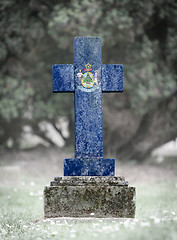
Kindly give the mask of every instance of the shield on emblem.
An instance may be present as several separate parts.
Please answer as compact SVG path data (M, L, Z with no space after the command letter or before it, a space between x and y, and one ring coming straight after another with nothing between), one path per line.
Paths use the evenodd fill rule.
M83 74L82 85L86 88L92 88L94 84L94 80L93 75L91 72L87 72Z

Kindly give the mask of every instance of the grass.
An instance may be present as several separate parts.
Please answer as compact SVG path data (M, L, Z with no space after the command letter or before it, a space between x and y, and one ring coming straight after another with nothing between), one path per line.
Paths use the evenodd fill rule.
M137 185L137 203L136 218L132 220L118 220L114 219L107 221L103 219L93 219L90 221L75 221L71 219L61 219L54 220L50 219L46 220L43 219L43 184L41 181L39 184L25 180L18 188L10 187L0 187L0 239L33 239L37 240L42 239L59 239L64 240L75 239L79 240L82 239L86 240L95 239L144 239L148 239L162 240L166 239L175 240L177 239L177 188L176 183L170 182L162 182L162 181L151 184L145 183Z
M54 149L38 150L16 153L7 153L0 158L0 240L6 239L25 240L55 239L60 240L68 240L72 239L81 240L96 240L101 239L110 240L114 239L129 240L133 239L136 240L177 240L177 174L171 170L166 165L162 168L145 165L118 164L118 173L122 175L126 174L126 180L130 181L131 185L136 187L136 219L93 219L57 219L55 220L51 219L45 220L43 217L43 191L44 187L54 176L61 175L63 163L65 155ZM14 170L10 169L4 170L3 166L17 166ZM2 184L4 179L5 184Z

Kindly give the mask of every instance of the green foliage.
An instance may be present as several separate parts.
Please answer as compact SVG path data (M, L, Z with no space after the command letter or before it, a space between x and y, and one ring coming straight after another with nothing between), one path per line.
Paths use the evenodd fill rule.
M52 2L48 0L44 1L37 1L33 0L21 1L10 0L0 2L0 62L1 66L0 81L0 95L1 99L0 106L0 141L2 145L6 142L6 136L11 134L9 126L13 126L15 122L20 119L22 125L27 122L32 125L37 125L40 120L49 120L55 123L57 116L66 116L71 119L73 118L73 96L67 95L56 95L52 94L52 78L51 65L57 63L73 63L73 36L101 36L103 44L103 63L123 63L125 74L125 87L128 97L126 101L130 108L138 115L143 115L164 98L170 96L176 87L177 72L176 70L177 48L176 21L177 17L177 4L174 0L170 1L161 0L145 1L133 1L129 0L119 1L108 0L100 1L93 0L56 1ZM116 100L111 102L115 107L119 105ZM121 104L119 108L124 107Z
M104 45L102 50L106 49L106 54L103 54L105 62L123 62L125 66L125 75L126 81L125 88L127 88L130 96L130 103L133 109L143 114L161 99L171 94L176 85L176 71L172 65L175 58L171 57L171 53L174 51L174 56L177 56L176 52L175 29L175 13L177 13L177 4L173 1L169 4L164 1L150 1L145 2L139 1L134 2L130 1L103 1L83 1L73 0L70 5L60 4L55 6L49 25L49 34L56 39L60 39L58 47L71 48L69 36L79 35L83 36L96 35L102 36ZM163 28L163 22L165 26L162 31L166 31L166 35L162 36L163 32L157 31L156 26ZM168 60L163 55L169 52ZM171 26L168 26L168 22L171 22Z
M25 81L20 81L11 77L6 77L5 82L1 81L0 82L0 94L2 98L1 102L0 103L0 111L2 118L3 118L7 121L11 121L12 119L19 118L23 112L30 97L34 95L34 91L31 87L27 86L26 85Z

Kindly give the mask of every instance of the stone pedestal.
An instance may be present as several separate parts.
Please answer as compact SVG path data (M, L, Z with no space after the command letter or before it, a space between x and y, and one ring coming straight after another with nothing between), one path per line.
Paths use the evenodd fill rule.
M91 176L71 176L65 176L63 177L57 177L51 182L50 186L46 186L44 190L44 213L45 217L49 218L58 217L87 217L118 218L133 218L135 215L135 187L129 187L127 181L125 181L124 177L117 177L109 176L105 177Z

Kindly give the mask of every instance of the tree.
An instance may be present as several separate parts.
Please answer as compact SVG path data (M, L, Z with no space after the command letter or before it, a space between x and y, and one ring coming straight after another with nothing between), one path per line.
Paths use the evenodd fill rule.
M43 120L49 121L61 132L57 127L57 116L64 116L69 119L71 136L73 133L73 97L69 94L51 94L51 65L55 63L73 63L73 36L101 36L103 43L103 63L124 63L124 94L104 94L103 102L104 124L104 149L108 152L116 153L123 159L134 158L140 160L144 159L152 149L176 137L177 133L176 119L177 113L177 91L176 87L177 77L176 63L177 55L176 23L177 19L177 5L174 0L168 1L164 0L140 1L133 2L129 0L121 1L108 0L98 1L94 0L88 1L84 0L62 1L41 1L30 0L26 1L18 0L0 2L0 61L1 65L0 84L0 143L5 146L8 138L13 138L14 146L18 146L19 138L25 124L32 126L33 130L39 134L45 136L39 128L39 122Z

